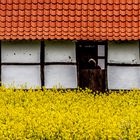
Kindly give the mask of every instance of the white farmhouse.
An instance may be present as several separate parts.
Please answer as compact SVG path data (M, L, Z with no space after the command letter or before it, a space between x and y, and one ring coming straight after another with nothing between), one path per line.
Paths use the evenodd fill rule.
M17 88L40 88L44 86L47 88L53 88L54 86L58 88L67 88L74 89L78 87L86 88L86 87L97 90L113 89L111 90L140 88L140 48L139 44L140 34L140 1L138 0L92 0L1 0L0 4L0 78L1 84L7 87L14 86Z

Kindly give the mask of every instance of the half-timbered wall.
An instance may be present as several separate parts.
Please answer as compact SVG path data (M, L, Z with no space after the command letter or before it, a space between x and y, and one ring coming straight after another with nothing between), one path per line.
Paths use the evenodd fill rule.
M78 84L77 79L77 69L76 54L76 50L75 43L72 41L53 40L53 41L47 40L49 41L1 41L0 58L1 69L0 70L0 79L6 87L15 86L19 88L24 84L24 88L28 88L32 87L33 88L44 86L47 88L57 87L58 88L77 88ZM139 41L108 41L108 51L106 55L102 45L98 45L98 54L99 58L98 60L98 64L102 69L106 69L106 63L104 58L107 54L107 81L108 89L123 89L140 88L140 58Z
M44 86L47 88L57 87L58 88L77 88L77 69L76 60L75 43L71 41L1 41L1 70L0 68L1 77L0 77L2 82L6 87L15 86L16 88L20 88L22 86L27 89L31 87L34 88Z
M108 44L108 65L107 69L108 81L108 88L111 89L125 89L140 88L140 56L139 45L139 41L109 41Z
M71 41L45 41L45 85L47 88L51 88L54 86L58 87L58 88L62 87L67 88L76 88L77 86L77 74L76 57L76 52L75 43Z
M38 41L1 41L1 77L2 85L3 83L6 87L15 86L16 88L20 88L22 84L23 87L24 85L24 88L28 88L32 87L34 88L38 86L40 87L41 86L40 73L40 42Z

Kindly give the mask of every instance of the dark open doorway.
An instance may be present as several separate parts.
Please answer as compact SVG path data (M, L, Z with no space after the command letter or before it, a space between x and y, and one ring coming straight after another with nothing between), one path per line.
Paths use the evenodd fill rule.
M104 91L106 88L106 42L102 42L86 41L81 41L77 42L77 49L76 51L77 55L78 73L78 83L79 87L83 88L87 88L86 87L91 89L94 91Z

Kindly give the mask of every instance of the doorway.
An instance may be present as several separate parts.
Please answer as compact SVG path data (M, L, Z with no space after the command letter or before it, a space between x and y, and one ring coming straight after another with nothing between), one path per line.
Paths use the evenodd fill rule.
M102 42L86 41L78 41L76 45L77 60L78 74L78 83L79 87L84 88L82 89L88 88L93 90L94 91L105 91L106 87L106 60L107 62L106 55L106 42Z

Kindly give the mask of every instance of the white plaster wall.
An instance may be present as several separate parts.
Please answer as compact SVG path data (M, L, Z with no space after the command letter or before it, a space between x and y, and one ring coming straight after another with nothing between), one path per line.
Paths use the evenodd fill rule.
M40 42L38 41L2 41L2 62L7 62L11 63L12 62L27 63L32 62L39 63L40 61ZM19 89L22 85L25 86L25 84L27 89L31 87L36 89L36 86L41 86L40 75L40 66L20 66L10 65L6 66L2 66L2 85L3 83L6 87L15 86ZM57 86L57 88L63 87L64 88L76 88L77 86L77 66L75 65L46 65L45 68L45 86L48 88L52 88L53 86ZM76 58L75 43L71 41L45 41L45 62L76 62Z
M47 65L49 66L45 66L45 86L48 88L53 88L55 86L57 88L62 88L60 87L67 88L77 88L77 67L73 65Z
M40 61L40 42L38 41L2 41L1 48L2 62L28 62L26 63L32 62L39 63Z
M125 89L140 88L140 67L136 67L120 66L108 66L107 72L108 78L108 88L111 89ZM108 44L108 61L109 63L113 63L124 64L124 63L129 64L140 64L140 58L139 41L109 41Z
M62 40L58 41L59 40L55 41L45 41L45 62L76 62L76 58L75 43L71 41L60 41Z
M125 89L140 88L140 67L126 67L122 66L124 67L116 66L108 66L108 73L107 71L108 79L108 88L111 89Z
M125 63L136 64L140 64L140 59L139 52L140 54L139 47L139 41L108 41L108 62L111 63Z
M2 66L2 84L3 84L7 87L16 86L16 88L21 88L21 86L22 86L27 89L33 87L31 88L36 88L38 86L40 87L41 86L40 75L40 66L15 66L9 65L11 66Z

